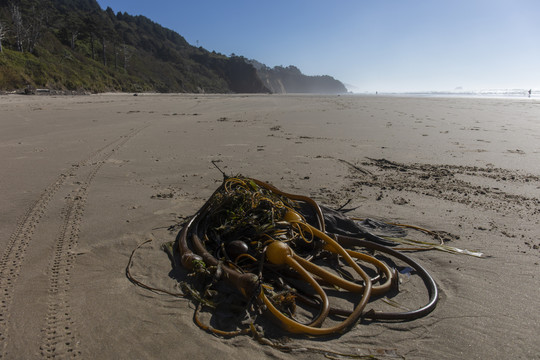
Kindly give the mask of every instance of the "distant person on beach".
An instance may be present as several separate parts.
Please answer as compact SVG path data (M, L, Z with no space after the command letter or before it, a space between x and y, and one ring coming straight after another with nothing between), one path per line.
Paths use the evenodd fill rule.
M531 96L532 89L529 89L528 94L529 99Z

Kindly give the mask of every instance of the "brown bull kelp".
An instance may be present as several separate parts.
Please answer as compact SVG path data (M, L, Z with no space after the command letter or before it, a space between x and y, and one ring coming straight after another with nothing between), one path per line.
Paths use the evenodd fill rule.
M362 319L377 320L410 320L426 315L434 309L438 296L436 284L426 270L411 258L396 250L375 241L380 238L367 232L356 237L339 234L326 229L323 209L309 197L282 192L273 186L256 179L237 176L224 178L223 182L203 206L185 225L178 235L176 244L183 267L191 271L190 281L183 282L183 291L192 297L197 304L195 320L200 327L220 335L233 335L254 331L253 317L262 312L269 314L289 332L315 336L341 333L348 330ZM421 278L427 290L429 301L416 309L397 312L383 312L365 308L377 299L398 295L398 270L391 258L404 263ZM204 323L199 316L202 306L217 307L224 305L238 310L238 328L233 330L222 330ZM244 301L231 301L231 296L222 294L227 284L238 290ZM394 300L386 303L398 303Z

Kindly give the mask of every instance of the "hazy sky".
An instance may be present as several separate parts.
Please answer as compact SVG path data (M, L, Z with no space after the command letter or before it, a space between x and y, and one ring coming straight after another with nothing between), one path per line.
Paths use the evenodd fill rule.
M102 8L111 7L115 13L119 11L135 15L143 15L158 23L179 33L191 44L228 55L233 53L257 60L271 67L278 65L295 65L308 75L330 75L345 83L349 90L360 92L454 90L460 86L464 90L478 90L490 88L527 88L540 89L540 0L270 0L209 0L187 1L159 0L98 0Z

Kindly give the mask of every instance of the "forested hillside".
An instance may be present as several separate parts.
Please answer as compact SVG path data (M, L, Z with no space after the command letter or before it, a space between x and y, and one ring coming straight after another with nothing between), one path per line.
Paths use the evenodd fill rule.
M136 92L146 91L169 92L255 93L272 91L260 78L252 64L240 56L228 56L190 45L181 35L158 24L143 16L133 16L126 13L116 13L110 8L103 10L95 0L0 0L0 91L16 91L39 88L85 92L123 91Z
M96 0L0 0L0 90L11 90L24 88L30 85L37 88L61 89L98 92L105 91L213 92L268 92L256 75L255 69L241 57L229 57L192 46L180 35L142 16L132 16L125 13L115 13L109 8L102 10Z

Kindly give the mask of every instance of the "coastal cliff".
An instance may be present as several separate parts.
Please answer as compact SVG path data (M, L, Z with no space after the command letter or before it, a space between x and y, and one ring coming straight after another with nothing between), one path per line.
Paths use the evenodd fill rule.
M308 93L331 94L340 94L348 92L346 87L339 81L328 75L318 76L309 76L304 74L296 67L291 65L287 67L279 66L272 68L254 60L249 61L257 69L257 73L263 84L273 93Z
M8 92L25 90L31 94L37 89L80 93L114 91L135 92L246 93L317 92L311 82L295 74L274 70L265 72L256 70L253 64L243 57L234 55L228 56L191 45L179 34L156 23L144 16L115 12L109 7L103 11L96 0L56 0L44 1L20 0L16 1L0 0L0 91ZM332 83L325 77L320 77L319 83Z

